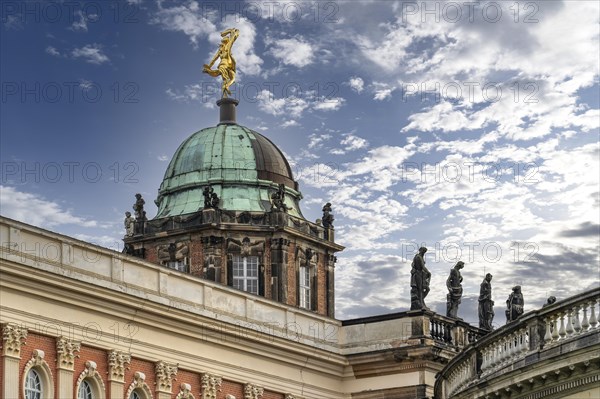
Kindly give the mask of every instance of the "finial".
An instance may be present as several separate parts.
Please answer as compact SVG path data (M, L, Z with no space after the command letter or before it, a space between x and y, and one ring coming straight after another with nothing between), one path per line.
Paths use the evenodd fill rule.
M220 46L209 64L204 64L203 68L203 72L208 74L213 77L221 76L223 81L222 88L222 98L226 98L231 95L230 86L235 82L236 68L236 62L231 52L231 49L235 41L239 35L239 30L234 28L227 29L221 33L222 38ZM217 69L213 70L212 67L218 58L220 60Z

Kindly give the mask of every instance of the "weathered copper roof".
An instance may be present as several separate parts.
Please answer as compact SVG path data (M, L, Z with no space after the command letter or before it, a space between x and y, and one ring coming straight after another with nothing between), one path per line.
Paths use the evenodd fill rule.
M193 134L180 145L170 162L159 190L157 218L185 214L196 212L203 207L204 199L202 192L204 187L210 184L220 198L220 208L228 210L255 211L269 211L271 206L269 199L271 193L277 190L277 185L283 183L286 187L286 204L290 208L289 213L296 216L302 216L298 204L301 195L298 191L298 184L294 180L290 166L283 154L269 139L250 129L236 124L221 124L215 127L203 129Z

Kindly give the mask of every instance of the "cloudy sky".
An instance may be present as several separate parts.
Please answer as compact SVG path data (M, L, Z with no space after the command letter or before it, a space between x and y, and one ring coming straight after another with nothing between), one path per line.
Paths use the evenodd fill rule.
M486 272L492 273L497 325L504 324L504 303L513 285L522 284L527 311L540 307L549 294L561 299L599 284L599 3L591 1L430 2L370 1L216 1L125 0L119 1L2 1L1 98L2 215L120 250L123 212L131 209L136 191L144 195L150 216L157 212L152 204L168 162L179 144L194 131L216 124L218 81L201 73L202 65L212 58L223 29L236 26L242 32L234 48L239 72L233 95L241 100L237 121L266 135L287 154L303 193L302 210L310 221L320 217L323 202L333 202L337 240L347 249L338 256L336 284L337 317L342 319L406 310L409 306L410 262L420 244L429 247L426 262L433 275L428 305L444 314L447 274L458 260L464 261L464 298L458 316L475 321L479 286Z

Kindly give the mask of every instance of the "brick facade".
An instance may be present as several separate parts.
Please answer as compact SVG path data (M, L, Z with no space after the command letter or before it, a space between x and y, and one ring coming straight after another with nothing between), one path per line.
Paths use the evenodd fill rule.
M6 399L23 399L24 373L26 365L32 358L34 350L44 350L44 360L51 371L54 388L54 398L63 399L58 397L58 378L56 344L56 338L29 332L26 343L21 350L21 359L19 365L19 398L2 398ZM97 366L96 370L102 380L105 390L104 394L106 399L122 399L120 398L110 398L108 375L108 355L109 349L102 349L81 345L79 356L75 358L72 385L73 398L77 398L77 382L80 376L85 370L87 361L94 361ZM138 358L133 358L125 371L123 391L123 398L134 380L135 372L141 372L145 374L145 381L153 396L156 397L155 361ZM201 399L201 381L202 373L185 369L185 365L179 365L177 374L173 380L171 399L175 399L180 391L181 384L185 383L191 385L191 392L196 399ZM243 389L245 383L223 379L220 391L216 399L225 399L228 394L233 396L237 399L244 399ZM262 399L283 399L285 394L265 390ZM0 369L0 384L3 384L2 378L3 374Z

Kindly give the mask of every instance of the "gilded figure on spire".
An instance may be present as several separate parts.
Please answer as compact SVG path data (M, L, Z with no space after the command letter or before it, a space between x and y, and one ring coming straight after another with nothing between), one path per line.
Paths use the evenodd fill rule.
M222 39L219 48L209 64L204 64L203 68L203 72L208 74L213 77L221 76L223 80L222 89L222 97L225 98L231 94L230 87L235 81L236 67L236 62L231 53L231 49L235 41L239 35L239 30L234 28L225 30L221 33ZM216 70L211 69L218 58L221 59Z

